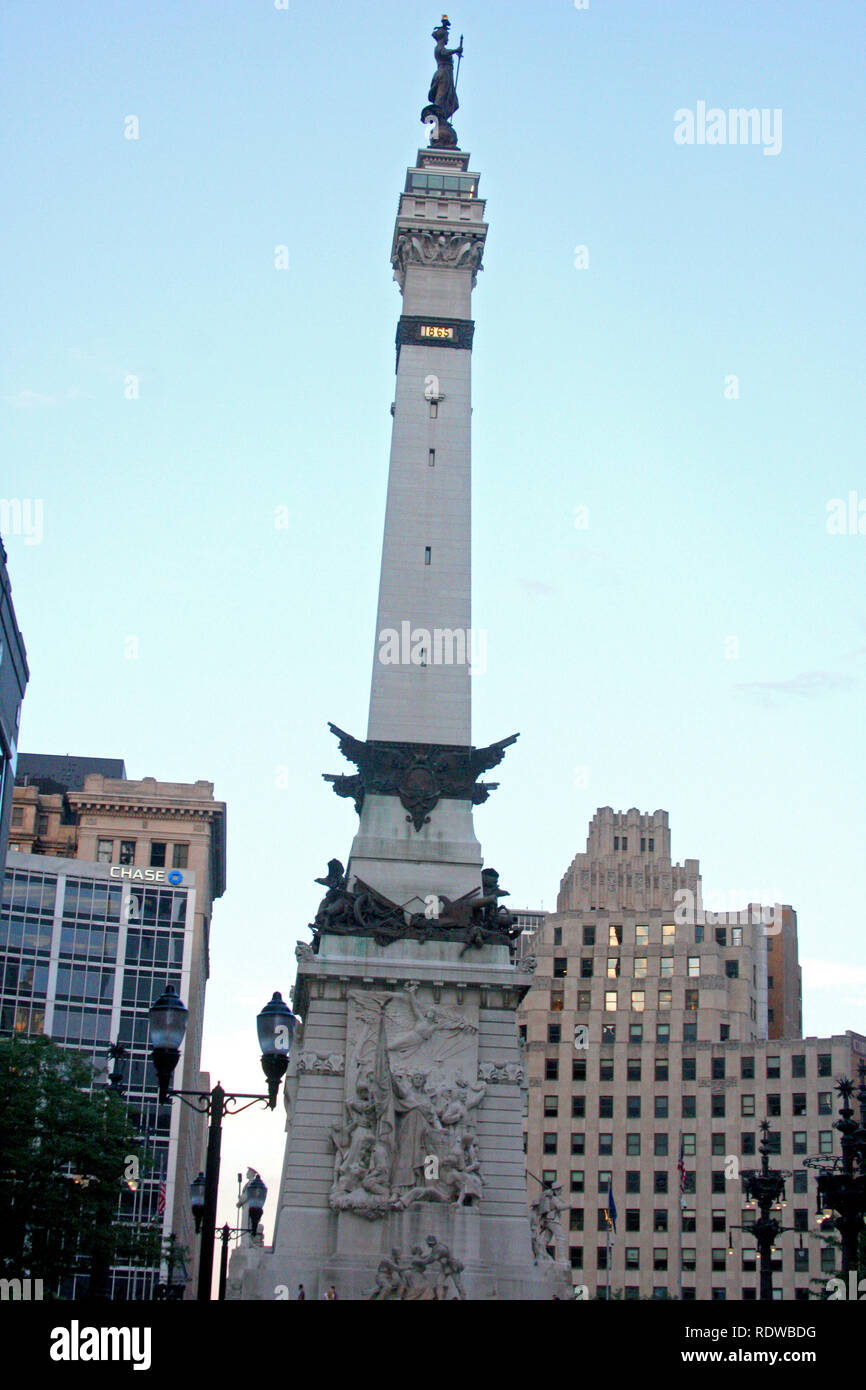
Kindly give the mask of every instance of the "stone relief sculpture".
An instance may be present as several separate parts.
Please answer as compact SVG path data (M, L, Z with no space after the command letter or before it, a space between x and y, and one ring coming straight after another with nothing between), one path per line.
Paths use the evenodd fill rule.
M531 1205L530 1225L534 1262L538 1264L564 1262L566 1257L566 1242L560 1219L561 1212L566 1209L566 1204L561 1195L563 1186L559 1183L544 1186L540 1195ZM552 1245L556 1254L551 1255L550 1249Z
M300 1057L297 1064L297 1073L310 1072L331 1075L339 1075L345 1070L345 1056L341 1053L322 1054L310 1052L303 1052Z
M404 276L407 266L412 263L428 266L442 266L450 269L469 268L473 270L473 289L479 272L483 268L484 234L465 231L451 233L419 228L398 232L392 260L396 276Z
M462 1068L474 1059L476 1027L460 1013L437 1005L421 1006L414 985L397 992L349 990L349 998L355 1012L356 1044L348 1063L344 1122L330 1133L336 1153L330 1204L335 1211L351 1211L373 1220L416 1203L431 1201L467 1205L481 1200L483 1184L479 1149L471 1117L488 1091L485 1079L468 1081Z
M449 1247L432 1235L427 1235L425 1243L427 1248L415 1245L408 1260L395 1248L389 1257L383 1257L378 1266L375 1289L367 1296L370 1301L446 1301L452 1288L458 1300L466 1299L466 1295L462 1282L463 1264L454 1257Z

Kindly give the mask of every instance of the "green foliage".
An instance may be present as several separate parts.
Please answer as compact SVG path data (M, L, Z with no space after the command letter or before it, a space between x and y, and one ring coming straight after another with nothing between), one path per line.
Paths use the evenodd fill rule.
M91 1092L94 1070L80 1055L41 1036L0 1040L0 1273L4 1277L41 1277L47 1295L71 1271L90 1268L94 1293L102 1290L109 1266L118 1260L152 1263L159 1259L160 1232L143 1230L117 1220L118 1198L129 1158L135 1156L143 1168L141 1153L121 1098L103 1087Z

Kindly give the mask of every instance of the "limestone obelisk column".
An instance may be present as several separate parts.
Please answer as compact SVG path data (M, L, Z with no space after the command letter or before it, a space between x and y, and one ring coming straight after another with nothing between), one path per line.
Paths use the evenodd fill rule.
M396 390L368 728L364 741L332 726L357 773L327 775L338 795L353 798L360 820L346 868L334 858L320 881L327 890L312 926L313 944L299 946L293 1005L303 1024L286 1079L287 1141L273 1248L242 1247L232 1259L229 1295L249 1298L294 1297L299 1283L315 1298L334 1283L341 1298L541 1298L568 1289L560 1231L529 1224L522 1129L524 1073L515 1012L531 981L531 962L515 963L513 919L500 904L497 875L483 865L472 814L493 786L478 778L501 761L509 739L476 749L471 734L472 631L470 598L472 297L488 232L478 182L449 122L457 106L447 20L435 31L437 71L424 117L433 117L431 144L408 170L392 244L392 264L403 298L397 333ZM551 1190L543 1212L547 1221L560 1200Z

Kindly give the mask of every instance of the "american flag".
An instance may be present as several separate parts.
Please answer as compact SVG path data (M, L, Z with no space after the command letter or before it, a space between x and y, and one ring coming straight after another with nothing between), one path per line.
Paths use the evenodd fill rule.
M677 1168L679 1176L679 1184L681 1196L685 1194L686 1186L686 1172L684 1158L684 1144L682 1131L680 1137L679 1154Z
M160 1182L158 1190L158 1195L157 1210L159 1215L163 1215L165 1213L166 1205L166 1188L164 1183Z

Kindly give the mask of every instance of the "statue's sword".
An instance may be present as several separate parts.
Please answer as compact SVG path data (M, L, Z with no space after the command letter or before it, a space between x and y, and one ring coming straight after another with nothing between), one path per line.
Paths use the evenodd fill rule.
M456 94L457 82L459 79L460 64L462 60L462 52L464 36L461 34L460 44L459 47L461 51L458 57L457 71L456 72L454 85Z

